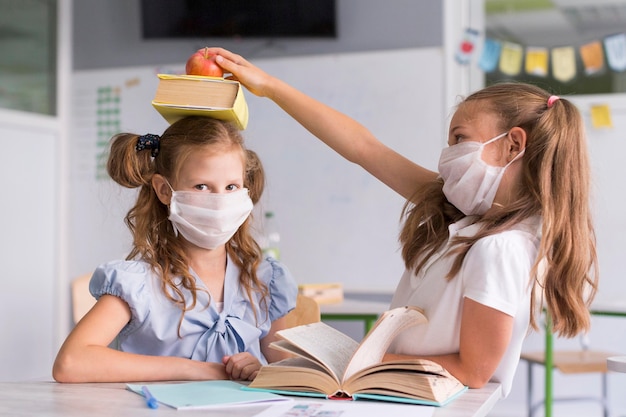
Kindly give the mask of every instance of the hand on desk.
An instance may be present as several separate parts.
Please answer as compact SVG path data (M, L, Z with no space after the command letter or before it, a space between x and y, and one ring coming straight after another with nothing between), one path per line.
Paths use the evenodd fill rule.
M248 352L243 352L228 356L223 356L222 361L225 366L226 373L231 380L252 380L257 374L261 366L261 364L259 360Z

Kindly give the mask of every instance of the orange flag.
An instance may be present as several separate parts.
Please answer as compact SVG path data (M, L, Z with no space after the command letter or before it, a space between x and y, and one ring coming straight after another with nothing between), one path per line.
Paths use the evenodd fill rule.
M596 41L580 46L580 53L586 74L590 75L596 73L600 71L604 68L604 55L602 45L600 41Z

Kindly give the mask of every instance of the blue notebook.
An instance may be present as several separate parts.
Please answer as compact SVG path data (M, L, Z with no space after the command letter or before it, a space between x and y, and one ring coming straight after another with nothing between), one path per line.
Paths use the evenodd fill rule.
M290 401L290 399L269 392L251 391L245 391L241 389L244 385L237 382L222 380L208 381L173 383L143 384L126 384L127 388L131 391L143 396L142 387L147 386L153 397L160 403L176 409L193 409L210 408L266 402L279 401Z

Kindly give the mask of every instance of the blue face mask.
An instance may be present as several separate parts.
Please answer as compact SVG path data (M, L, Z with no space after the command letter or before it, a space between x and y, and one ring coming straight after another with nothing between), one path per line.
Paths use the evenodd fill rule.
M448 201L456 207L466 215L481 215L488 211L491 207L505 171L508 166L523 155L524 149L505 166L491 166L482 160L482 154L485 146L506 136L509 132L505 132L485 142L468 141L459 143L443 149L439 162L439 172L444 181L443 191Z

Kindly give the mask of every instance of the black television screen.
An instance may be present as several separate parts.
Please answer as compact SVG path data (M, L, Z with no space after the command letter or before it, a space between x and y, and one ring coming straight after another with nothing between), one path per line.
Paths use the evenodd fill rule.
M141 0L142 31L144 39L169 38L203 38L207 37L230 38L290 38L295 37L336 38L336 0Z

